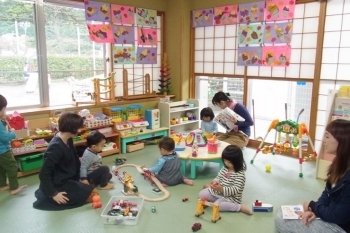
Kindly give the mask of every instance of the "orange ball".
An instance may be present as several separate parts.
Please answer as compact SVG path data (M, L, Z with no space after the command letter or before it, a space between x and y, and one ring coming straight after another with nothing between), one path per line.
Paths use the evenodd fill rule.
M99 195L95 195L92 197L92 201L95 202L99 202L100 200L100 196Z

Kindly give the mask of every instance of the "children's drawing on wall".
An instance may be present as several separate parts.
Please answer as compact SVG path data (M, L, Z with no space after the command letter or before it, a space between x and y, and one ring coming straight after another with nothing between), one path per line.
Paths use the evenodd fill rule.
M157 29L149 28L138 27L137 29L138 35L137 33L138 40L138 44L141 45L149 45L156 46L157 44Z
M214 25L225 25L236 24L237 22L237 13L238 5L227 5L229 6L215 7L214 10Z
M265 20L268 21L286 20L293 19L294 15L295 5L295 0L266 0L266 5Z
M238 47L238 58L237 65L240 66L260 66L262 63L261 57L262 55L262 47L258 46L256 47Z
M265 28L264 43L272 43L276 44L281 43L291 43L292 35L293 22L285 22L281 23L266 23Z
M141 8L136 8L136 24L140 26L144 26L155 27L157 26L157 12L158 11L149 9Z
M133 46L128 47L124 46L113 46L113 63L116 64L135 64L136 62L135 47Z
M114 25L112 26L113 32L113 34L115 41L116 44L130 44L134 45L135 43L135 36L134 27L130 26L118 25Z
M261 2L257 2L249 3L239 4L239 11L238 16L239 14L239 23L247 23L260 22L264 21L265 3L265 1Z
M241 24L238 29L239 43L240 45L247 44L261 44L263 40L264 28L264 26L260 24L249 24L251 25L245 24Z
M285 66L283 67L289 66L291 53L291 47L289 46L265 46L267 47L263 47L262 53L263 61L263 65L268 66Z
M137 58L136 63L139 64L156 64L157 62L157 48L155 47L138 47L137 49L136 60Z
M134 10L135 8L131 6L127 6L114 4L111 4L111 12L112 22L115 24L120 24L124 25L125 24L132 25L135 23L134 20Z
M106 22L110 22L110 4L108 3L98 2L86 0L84 2L85 8L85 12L86 20L95 21Z
M192 15L193 27L198 27L213 26L214 22L213 23L214 15L213 8L207 8L209 9L196 10L192 11Z
M111 25L107 24L87 24L88 29L90 38L90 40L95 42L98 43L114 43L115 41L114 37L113 36L112 29Z

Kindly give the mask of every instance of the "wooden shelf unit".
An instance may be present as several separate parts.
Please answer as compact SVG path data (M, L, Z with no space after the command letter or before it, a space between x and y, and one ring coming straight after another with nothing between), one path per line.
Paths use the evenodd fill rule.
M158 107L161 113L160 122L160 126L163 127L169 128L169 136L172 129L176 132L187 132L201 128L200 127L200 118L199 101L195 99L187 99L189 100L182 101L163 103L162 102L158 103ZM195 116L195 120L184 121L178 124L171 124L170 121L175 118L185 117L186 112L192 112ZM193 104L193 107L189 107L188 104Z
M118 154L121 152L120 141L120 136L118 132L112 132L104 133L105 137L112 142L117 144L117 149L113 149L105 151L99 153L101 157L109 156L114 154ZM26 155L37 152L43 152L45 151L47 147L42 147L36 149L18 153L13 153L14 157L20 156L22 155ZM54 134L49 134L51 135L43 135L41 136L37 135L33 135L29 137L25 138L17 139L14 140L24 140L29 138L34 140L39 139L52 139L53 136L54 138ZM36 169L34 169L29 171L21 172L23 171L18 172L18 177L21 177L34 174L40 172L40 168ZM92 130L102 128L111 127L114 125L105 125L107 126L102 126L90 128L83 128L83 130ZM84 140L75 141L74 144L75 146L82 145L86 144L86 139L82 139Z

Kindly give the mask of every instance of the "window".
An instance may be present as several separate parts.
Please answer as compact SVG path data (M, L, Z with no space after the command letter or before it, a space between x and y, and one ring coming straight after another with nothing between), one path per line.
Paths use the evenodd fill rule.
M338 89L343 85L350 85L349 71L350 65L349 52L350 54L350 26L349 22L350 18L350 1L342 0L327 1L326 21L325 25L323 49L321 76L319 91L319 97L317 114L316 133L316 141L315 145L318 150L320 148L326 122L326 117L327 96L329 90Z
M36 47L37 41L35 15L35 10L33 2L27 1L23 2L8 0L4 1L0 1L0 9L1 13L0 18L0 93L7 98L9 107L17 107L25 105L37 105L41 103L40 93L31 89L37 90L37 82L35 82L35 88L31 88L32 80L38 77L37 73L38 69L37 56L37 49Z

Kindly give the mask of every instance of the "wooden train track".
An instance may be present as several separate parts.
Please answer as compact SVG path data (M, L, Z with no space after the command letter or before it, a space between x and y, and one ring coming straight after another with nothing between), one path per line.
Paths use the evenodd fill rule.
M151 198L147 197L140 193L138 192L134 194L144 199L145 201L154 202L162 201L166 199L170 196L170 192L166 189L163 186L157 178L153 175L152 174L151 178L154 183L164 194L162 197L156 198ZM119 166L118 166L114 169L118 170L125 167L135 167L140 174L143 174L144 172L142 168L143 166L138 165L134 164L124 164Z

